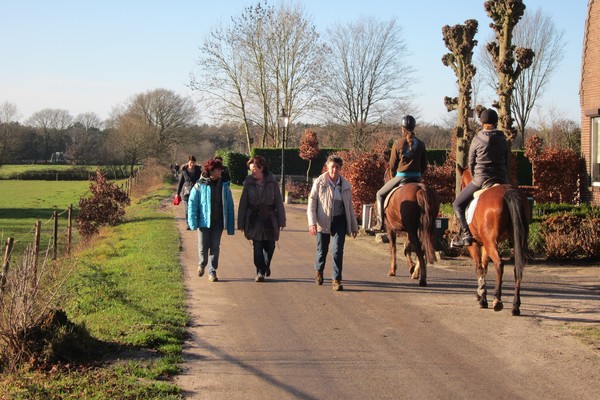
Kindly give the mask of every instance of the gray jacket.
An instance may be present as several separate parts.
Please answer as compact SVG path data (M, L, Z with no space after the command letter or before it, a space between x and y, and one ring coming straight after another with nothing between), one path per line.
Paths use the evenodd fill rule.
M499 130L483 130L478 132L471 142L469 153L469 166L473 179L472 183L481 187L485 181L491 178L508 183L507 167L508 153L508 145L503 132Z
M286 226L286 215L280 190L278 185L272 173L267 172L263 179L264 183L261 189L252 176L248 175L243 184L243 189L239 204L238 213L238 229L244 230L245 237L250 240L262 240L277 241L279 238L279 231Z
M309 227L316 224L318 232L329 234L331 233L331 223L333 219L333 208L334 194L328 182L327 173L324 173L314 181L309 197L307 211L308 223ZM347 226L347 234L349 235L354 232L358 232L358 226L352 202L352 188L349 182L345 178L341 177L342 200L343 200Z

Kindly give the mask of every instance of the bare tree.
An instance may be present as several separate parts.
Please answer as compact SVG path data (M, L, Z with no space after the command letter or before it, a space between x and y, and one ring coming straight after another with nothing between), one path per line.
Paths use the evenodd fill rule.
M380 123L385 115L386 109L397 100L405 97L410 84L409 76L413 69L402 61L407 48L395 18L385 21L365 17L344 25L336 25L328 31L328 42L332 50L327 85L327 100L325 104L334 122L349 125L351 133L353 147L361 148L365 146L372 127Z
M279 145L281 139L278 135L278 112L284 106L291 121L310 111L314 104L316 95L322 87L323 55L325 49L313 24L308 20L302 7L283 3L276 9L265 1L246 8L242 14L233 18L229 26L216 28L204 42L200 49L201 54L197 64L200 70L198 76L192 76L191 87L202 94L202 102L215 111L214 115L223 122L236 121L242 124L248 148L251 149L251 125L262 127L261 145Z
M4 101L0 106L0 124L14 122L16 122L19 116L18 108L15 104L7 101Z
M531 49L535 54L531 66L523 70L514 83L514 89L512 93L511 109L517 126L517 131L524 144L526 127L536 103L542 96L556 68L564 57L564 48L566 44L564 38L564 31L558 31L551 16L544 14L539 7L534 13L525 12L519 23L514 27L513 36L513 43L518 47ZM480 53L481 68L487 84L497 90L495 67L489 53Z
M69 112L63 109L54 109L46 108L34 113L28 120L28 124L39 129L44 137L44 152L43 156L47 161L50 157L50 153L57 151L65 151L67 144L65 141L65 133L72 123L73 119Z
M153 137L155 131L146 122L133 113L119 113L114 119L114 125L110 130L108 141L109 145L113 152L113 158L129 165L132 173L137 164L151 155L153 147L149 139Z
M100 117L96 113L92 112L87 112L79 114L74 118L74 122L81 124L85 131L89 131L91 128L102 129L103 127L103 123Z
M152 155L162 159L176 143L180 143L183 139L185 129L195 121L196 111L194 104L190 99L182 97L170 90L162 89L154 89L134 96L125 107L125 112L118 119L124 118L124 121L119 121L119 129L130 128L140 133L144 133L149 147L152 151Z

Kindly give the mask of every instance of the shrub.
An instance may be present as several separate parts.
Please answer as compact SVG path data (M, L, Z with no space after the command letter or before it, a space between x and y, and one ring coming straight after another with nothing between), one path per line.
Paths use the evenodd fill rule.
M87 198L81 198L79 202L79 211L77 219L78 232L85 238L88 238L99 231L99 227L106 225L115 225L121 221L125 213L124 207L129 204L130 200L126 192L114 183L107 180L106 176L97 170L94 181L90 185L91 196Z
M376 193L384 185L384 175L386 167L386 163L384 157L385 144L376 143L373 148L365 151L353 150L343 151L338 154L344 162L342 173L345 178L349 181L353 189L353 205L358 219L362 218L362 204L371 204L375 201Z
M438 198L441 203L450 203L454 201L455 197L454 186L455 188L455 171L454 162L449 158L447 158L445 163L439 166L435 165L429 165L423 176L423 182L429 187L436 191Z
M230 151L226 151L220 150L216 152L216 155L220 155L223 159L223 163L229 170L231 182L238 184L242 184L244 180L248 174L248 169L246 163L250 157L246 154Z
M312 187L312 183L304 181L295 181L288 178L286 181L286 190L290 199L295 200L303 200L308 199L309 194Z
M542 224L542 235L544 242L544 247L547 258L553 260L596 260L600 259L600 218L590 215L583 217L577 215L564 213L566 214L552 216L545 219Z

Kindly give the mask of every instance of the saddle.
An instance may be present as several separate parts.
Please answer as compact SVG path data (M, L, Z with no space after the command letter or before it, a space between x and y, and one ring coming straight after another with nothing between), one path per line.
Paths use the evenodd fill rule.
M495 179L489 179L484 182L481 189L476 191L473 196L473 200L468 204L465 215L466 217L467 223L471 223L473 219L474 214L479 198L484 192L493 187L498 186L505 183L499 180Z
M420 183L418 182L413 182L407 181L409 182L402 182L397 186L391 190L384 200L383 208L384 210L387 208L389 201L391 198L394 192L400 189L406 185L412 183Z

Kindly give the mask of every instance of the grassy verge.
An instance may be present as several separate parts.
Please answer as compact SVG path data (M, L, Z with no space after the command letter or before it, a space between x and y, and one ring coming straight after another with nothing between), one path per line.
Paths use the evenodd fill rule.
M171 214L162 208L161 201L173 193L170 187L152 193L129 207L124 223L101 232L92 246L77 255L76 268L68 284L69 299L64 306L71 321L85 327L97 345L93 359L61 365L50 370L35 370L4 376L0 382L0 398L21 399L41 398L48 399L176 399L181 397L178 388L168 382L168 378L178 371L187 318L184 306L184 290L179 261L179 236Z

